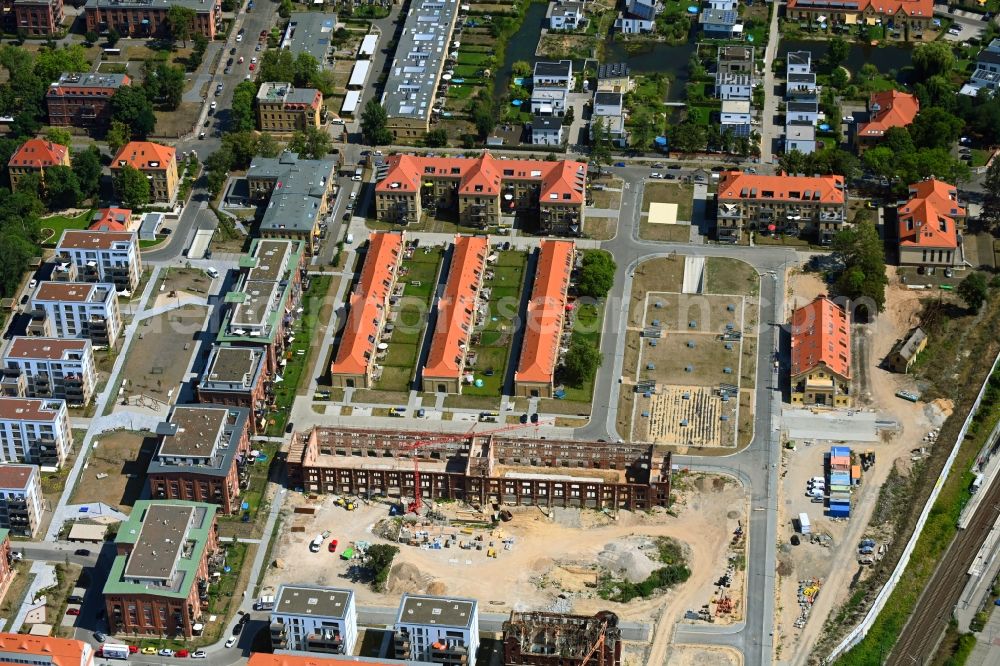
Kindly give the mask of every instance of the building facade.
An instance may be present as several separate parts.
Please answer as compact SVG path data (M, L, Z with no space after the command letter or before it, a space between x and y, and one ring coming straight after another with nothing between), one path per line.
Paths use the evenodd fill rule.
M86 30L103 33L113 28L123 35L139 38L158 37L169 37L168 13L171 6L180 5L194 10L195 16L192 26L192 32L198 32L211 41L222 26L222 17L221 4L215 0L87 0L85 7Z
M394 627L394 650L396 659L402 659L460 666L475 666L479 640L479 628L478 601L471 599L437 597L404 593Z
M174 499L217 504L225 514L236 514L240 509L239 495L249 476L250 459L249 410L241 407L227 407L211 405L183 405L174 407L169 418L158 426L156 433L159 437L158 445L147 472L152 497L159 499Z
M138 500L127 522L122 523L115 540L117 553L103 589L103 593L110 633L155 636L183 636L190 639L208 606L208 592L212 572L220 570L225 562L218 545L215 505L180 501Z
M3 356L3 370L0 382L0 393L8 397L53 398L65 400L70 406L82 406L89 402L97 383L92 341L85 339L70 339L15 336Z
M948 268L964 264L961 229L965 226L966 210L959 205L957 187L933 178L909 186L909 200L897 209L897 217L899 228L899 265L915 265L927 268L934 267Z
M849 407L852 399L851 388L851 333L847 314L843 308L824 296L820 296L807 305L795 310L792 317L791 346L791 368L792 404L834 407Z
M24 142L11 157L8 163L8 169L11 189L16 191L19 181L27 175L33 174L38 176L40 181L44 186L44 173L46 169L55 166L70 166L70 152L68 147L45 140L33 138Z
M113 95L122 86L131 85L131 78L126 74L63 73L57 82L51 84L46 92L46 102L50 126L70 126L82 128L103 128L110 124L111 117L110 102Z
M264 82L257 93L256 101L258 128L262 131L283 134L290 134L296 131L302 131L309 127L318 128L320 124L320 114L323 102L323 95L319 90L308 88L296 88L290 83Z
M265 426L264 417L274 397L273 378L267 369L267 353L264 347L223 345L215 344L212 348L203 373L196 387L198 402L247 408L251 412L250 425L251 434L262 432Z
M111 164L111 170L115 180L116 193L121 196L118 183L120 170L127 165L141 172L150 182L150 201L154 203L174 203L177 194L179 179L175 148L147 141L132 141L121 148Z
M69 262L75 266L76 281L96 283L113 283L118 291L134 292L142 277L142 267L137 233L133 232L95 231L84 230L65 230L57 245L55 263ZM52 273L57 281L62 274L58 269Z
M353 591L326 587L281 584L275 596L274 607L270 615L270 635L273 649L332 654L353 655L358 634L357 625L357 612Z
M29 336L69 338L89 338L96 349L115 346L123 327L116 290L113 284L97 284L77 282L40 282L28 303L31 320L27 330Z
M39 467L35 465L6 464L0 466L0 528L18 536L30 538L34 537L41 523L43 509ZM2 558L6 564L8 558ZM9 551L9 542L6 547Z
M0 397L0 463L26 463L55 468L60 468L74 445L65 400Z

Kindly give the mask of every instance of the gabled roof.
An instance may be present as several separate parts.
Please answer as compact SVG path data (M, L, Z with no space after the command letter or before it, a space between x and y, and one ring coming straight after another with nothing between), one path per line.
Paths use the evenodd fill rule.
M8 162L9 167L27 167L39 169L46 167L64 164L69 148L65 146L41 139L34 138L24 142L13 155Z
M846 312L827 297L820 296L810 303L794 311L792 320L791 343L791 374L793 378L810 371L822 364L844 379L851 379L851 339L849 323Z
M910 186L910 200L897 209L900 241L901 246L922 247L940 249L957 249L957 234L955 218L965 217L965 209L959 206L957 200L957 189L952 185L932 178Z
M871 93L869 106L872 116L870 121L859 126L857 132L860 137L880 137L891 127L903 127L912 124L920 108L918 100L914 95L893 90Z
M331 374L366 374L368 362L375 352L379 323L382 319L381 312L387 305L393 282L394 272L403 251L404 236L399 233L374 232L369 237L368 248L359 281L349 300L349 312L335 359L331 366Z
M845 203L844 177L837 175L818 176L760 175L749 174L739 171L729 171L721 174L718 190L718 200L747 199L793 201L808 201L831 204L841 204Z
M448 277L444 292L437 302L437 320L428 357L422 374L426 378L460 378L465 349L474 326L478 291L483 277L489 245L488 236L456 236Z
M174 159L176 152L174 148L151 142L141 141L132 141L126 145L118 152L111 165L112 169L120 168L126 164L141 171L150 170L165 170L170 162Z
M545 383L551 383L554 378L562 329L561 325L567 302L567 294L572 270L575 245L572 241L544 240L540 244L540 252L527 313L527 319L518 368L515 374L515 381Z

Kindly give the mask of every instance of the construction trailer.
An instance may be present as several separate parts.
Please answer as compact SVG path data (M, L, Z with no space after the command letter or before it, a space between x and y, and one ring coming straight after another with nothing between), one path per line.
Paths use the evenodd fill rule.
M572 615L544 612L520 612L512 611L510 617L503 625L504 666L619 666L621 662L622 643L617 615L609 611L602 611L593 616Z

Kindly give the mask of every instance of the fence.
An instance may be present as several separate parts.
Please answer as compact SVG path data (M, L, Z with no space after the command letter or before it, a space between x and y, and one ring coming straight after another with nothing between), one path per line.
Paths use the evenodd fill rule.
M993 375L1000 363L1000 353L998 353L982 385L975 401L957 437L954 445L919 517L914 531L889 579L880 591L862 622L849 633L824 662L829 664L859 643L865 637L899 581L908 564L909 560L932 508L948 475L974 416L979 408L989 380Z

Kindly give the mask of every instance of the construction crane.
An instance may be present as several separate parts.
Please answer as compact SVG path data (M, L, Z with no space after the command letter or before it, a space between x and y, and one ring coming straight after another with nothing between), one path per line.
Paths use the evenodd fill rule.
M420 482L419 457L416 452L420 448L433 444L458 441L472 437L491 435L537 425L528 423L518 423L481 431L474 431L476 424L468 432L456 433L429 434L419 440L408 444L400 450L404 453L411 453L414 465L414 501L408 505L407 511L411 513L419 513L422 506L422 492Z

